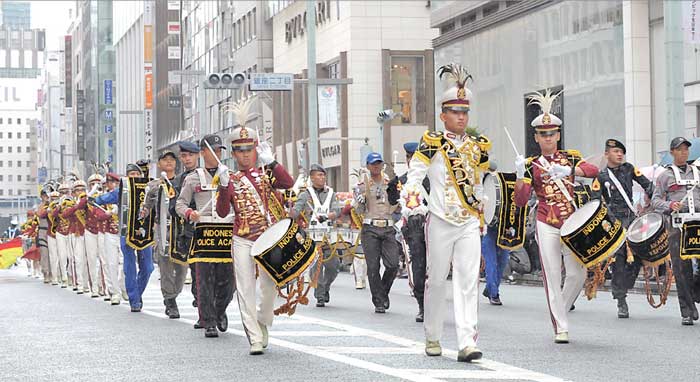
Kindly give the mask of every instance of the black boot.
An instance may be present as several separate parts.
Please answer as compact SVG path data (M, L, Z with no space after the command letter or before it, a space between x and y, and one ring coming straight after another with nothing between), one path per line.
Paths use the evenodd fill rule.
M415 317L415 321L420 323L423 322L424 322L424 307L423 303L419 303L419 311L417 315Z
M222 332L226 332L228 327L228 319L226 313L223 313L217 320L217 326L218 330Z
M618 311L617 316L618 314L618 318L629 318L629 315L628 306L626 302L626 297L620 297L622 298L618 298L618 304L617 302Z

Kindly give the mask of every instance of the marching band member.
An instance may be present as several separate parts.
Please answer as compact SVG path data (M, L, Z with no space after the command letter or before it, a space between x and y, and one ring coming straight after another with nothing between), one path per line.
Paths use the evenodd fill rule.
M44 283L51 283L54 279L51 269L48 239L48 233L49 225L47 209L49 200L47 187L43 186L40 192L41 202L37 209L36 215L39 223L38 228L37 245L40 251L41 257L41 266L44 277Z
M652 198L652 206L656 212L665 215L673 220L677 217L681 219L681 224L685 222L681 214L696 213L695 200L700 201L700 175L700 171L696 166L688 164L689 148L692 144L683 137L676 137L671 141L670 152L673 158L673 163L666 166L666 170L657 177ZM682 259L681 242L681 229L675 224L667 224L669 235L668 239L673 272L682 319L682 325L692 326L698 318L698 312L695 303L700 297L697 290L698 280L694 273L691 259Z
M85 194L86 190L86 185L83 180L77 180L73 183L72 192L73 199L65 206L61 213L62 217L70 220L70 232L69 237L73 255L73 260L77 290L77 294L92 293L92 297L98 297L97 290L97 285L92 283L94 275L90 275L90 268L87 259L85 244L85 233L86 215L87 199Z
M633 181L637 182L644 190L646 195L651 198L653 191L653 184L632 164L625 161L626 149L623 143L614 139L607 139L605 146L605 154L607 161L607 168L600 172L590 187L595 198L603 197L612 215L622 222L622 227L627 229L633 220L637 217L638 213L633 203ZM626 301L627 291L633 287L641 266L640 260L635 257L632 263L627 262L627 246L625 242L614 255L614 261L612 265L612 297L617 300L618 312L618 318L629 318L628 306Z
M187 272L187 268L184 264L171 261L170 252L170 242L175 239L171 235L171 222L170 207L175 205L176 201L175 194L172 183L175 179L175 170L177 163L176 156L172 151L166 150L159 155L158 164L159 170L165 174L167 179L157 178L148 183L147 188L148 192L140 213L141 218L145 218L155 208L156 224L155 228L156 242L154 250L156 261L158 265L160 276L161 291L164 299L165 313L169 318L174 319L180 318L179 310L176 302L176 298L182 290Z
M56 228L56 240L59 257L59 267L63 283L62 288L66 288L69 284L75 292L78 290L75 272L73 270L72 250L69 237L71 228L69 220L61 216L61 212L63 208L63 203L70 199L70 186L66 183L61 183L58 188L59 196L57 203L52 212L52 216L57 227Z
M326 171L320 164L311 164L309 171L310 186L298 196L297 200L290 212L290 217L296 219L303 213L308 221L307 229L321 229L326 232L327 237L330 238L330 231L334 229L334 223L341 211L340 207L333 189L326 185ZM324 307L330 300L329 289L339 272L342 261L338 255L331 257L331 247L317 240L317 247L323 251L323 265L314 294L317 301L316 307Z
M47 240L49 259L50 272L52 276L52 285L61 285L62 289L66 287L67 278L65 273L66 271L65 266L61 267L61 255L60 257L57 241L57 233L58 223L55 218L53 212L57 207L58 201L60 194L56 191L52 189L49 193L49 199L48 204L44 207L40 207L39 216L45 216L48 222L47 235Z
M198 145L192 142L184 141L180 141L178 144L180 152L179 157L183 167L183 173L177 176L172 183L176 193L175 201L179 194L187 176L199 167L199 154L200 150ZM170 255L177 257L176 261L180 261L187 264L187 260L194 230L194 226L189 222L179 216L175 210L175 206L172 206L170 212L171 217L175 218L176 230L175 244L174 249L176 253ZM192 305L197 308L197 285L196 280L195 263L188 264L192 280L191 285L191 293L193 297ZM191 208L197 208L193 199L188 207Z
M233 261L227 248L227 257L220 257L218 253L210 255L198 255L190 254L189 263L195 265L195 280L198 294L197 299L199 318L196 326L205 328L205 337L218 337L217 329L224 333L228 327L228 321L226 310L233 297L235 291ZM209 222L217 223L229 223L233 222L233 217L226 214L221 217L215 215L213 211L217 203L215 196L217 189L214 179L218 170L222 151L225 147L219 135L205 135L200 142L201 155L204 160L204 167L198 168L186 177L177 200L175 209L179 216L194 224ZM228 178L228 173L221 173L219 177ZM193 239L197 243L199 238L196 233ZM195 204L195 209L190 207L193 200Z
M476 348L479 269L481 260L480 245L480 226L481 196L477 192L481 171L488 167L488 151L490 144L487 138L470 136L466 132L470 107L471 91L466 88L466 81L471 77L463 67L457 64L449 64L440 68L438 72L441 78L446 74L454 84L444 92L441 98L441 111L440 118L445 127L445 132L425 132L419 146L410 163L407 182L402 191L402 213L405 219L417 214L427 214L425 233L427 252L427 275L424 300L425 314L426 354L430 356L441 356L442 350L440 343L446 306L447 277L452 264L452 278L455 318L459 351L457 360L462 363L482 358L482 351ZM421 185L427 175L431 189L427 197ZM422 202L426 197L428 201L427 209Z
M408 258L410 262L410 269L409 278L413 293L418 305L419 311L415 318L415 322L424 322L424 296L426 273L426 252L425 233L424 229L425 223L425 214L417 214L410 215L402 229L402 235L408 248ZM395 195L391 195L390 199L398 201L400 197L400 193L402 186L408 182L408 171L390 182L390 185L395 183L397 187L390 187L389 190L396 189ZM406 155L406 162L410 168L410 163L413 156L418 147L418 142L408 142L403 145ZM430 187L428 176L422 180L422 187L429 193ZM423 205L427 205L425 199Z
M515 187L515 202L518 207L524 207L527 203L533 188L539 200L537 215L537 234L542 264L542 275L555 334L555 343L569 343L567 312L574 302L585 282L586 270L577 260L561 240L560 229L563 223L575 211L571 200L575 175L594 179L598 174L598 169L582 159L580 153L575 150L560 151L557 147L562 121L550 111L552 104L558 95L553 95L549 89L544 94L537 93L530 97L530 102L539 106L542 112L530 123L535 131L534 137L542 154L537 157L525 159L521 154L517 157L515 163L517 179ZM566 273L563 291L561 287L561 278L562 254Z
M283 166L275 161L270 146L265 142L260 142L252 136L255 132L245 127L246 117L239 114L238 119L241 126L232 131L232 153L235 158L238 170L229 177L225 176L229 171L227 167L222 165L219 170L220 178L219 196L216 205L218 216L227 216L232 208L235 214L233 230L233 249L235 280L238 293L238 300L242 323L250 343L250 355L258 355L263 353L268 344L268 328L272 325L273 319L274 300L277 295L276 284L269 275L261 271L258 278L261 292L260 301L256 312L256 264L250 253L253 243L268 227L277 222L279 217L273 212L270 199L276 197L272 189L288 189L294 185L294 180ZM258 165L258 161L263 165L262 170Z
M141 312L143 305L142 296L145 289L153 269L153 265L152 246L148 246L142 249L138 250L127 243L127 230L130 228L122 220L122 234L120 238L120 246L123 257L123 268L125 285L131 312ZM119 204L123 193L122 187L117 187L110 192L96 198L96 203L100 205L115 204ZM139 166L129 163L126 167L126 173L128 178L143 178L143 173ZM122 208L122 213L130 213Z
M121 240L118 213L118 207L116 203L102 205L110 218L102 220L102 225L101 230L104 234L104 246L103 251L104 261L101 260L101 272L105 275L106 285L106 291L110 298L111 305L119 305L122 299L128 301L128 295L126 290L123 264L124 260L121 250ZM120 179L118 175L113 173L106 173L106 193L116 191L118 192Z
M85 245L87 258L88 270L93 293L92 297L104 296L104 301L110 301L111 297L109 293L107 285L108 281L104 271L106 267L106 261L104 245L105 241L104 234L105 225L104 221L111 218L104 209L97 207L87 199L89 203L85 203L84 209L86 214L85 235ZM95 198L101 193L103 177L98 173L94 173L88 178L87 185L88 194L85 195L86 198Z
M26 262L28 270L28 277L40 278L39 274L41 269L40 260L41 260L37 245L38 228L39 222L34 210L31 209L26 211L27 220L21 225L20 229L22 236L24 254L22 257Z
M358 213L364 216L361 234L361 240L367 266L367 272L375 313L383 314L390 306L389 293L397 274L399 265L399 247L395 237L396 231L393 224L392 213L399 207L398 203L392 205L389 197L388 184L390 180L383 171L384 162L380 153L369 153L366 159L366 166L370 175L358 183L354 191L355 207ZM384 267L384 272L380 275L380 259Z

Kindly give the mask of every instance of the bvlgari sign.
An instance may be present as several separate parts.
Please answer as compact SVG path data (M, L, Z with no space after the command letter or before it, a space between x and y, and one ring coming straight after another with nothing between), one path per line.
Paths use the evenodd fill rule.
M303 36L306 28L307 16L307 12L298 14L285 23L285 41L290 44L295 38ZM320 0L316 2L315 10L316 16L316 26L331 21L331 0Z

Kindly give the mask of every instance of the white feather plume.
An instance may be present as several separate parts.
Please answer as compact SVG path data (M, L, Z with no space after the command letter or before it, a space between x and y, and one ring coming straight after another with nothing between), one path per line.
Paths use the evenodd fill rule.
M450 63L440 67L437 72L440 79L443 79L443 76L445 76L449 79L454 81L459 88L465 87L467 81L474 78L468 73L466 68L459 64L455 63Z
M557 97L561 94L563 90L555 94L551 93L553 92L549 88L545 90L544 94L535 90L534 94L528 95L529 100L528 105L532 104L539 106L543 114L547 114L551 113L551 109L553 104Z
M236 102L227 104L225 110L233 113L236 117L240 126L245 126L249 115L250 109L256 99L255 95L248 96L250 97L243 98Z

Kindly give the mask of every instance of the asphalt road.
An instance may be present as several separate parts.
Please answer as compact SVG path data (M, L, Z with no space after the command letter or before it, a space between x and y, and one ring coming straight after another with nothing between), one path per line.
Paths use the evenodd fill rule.
M368 290L356 290L349 274L340 274L331 291L331 302L324 308L302 306L293 317L277 317L271 331L271 344L264 356L250 356L235 302L229 307L229 331L214 339L204 338L203 331L191 328L197 316L188 290L178 298L182 319L169 321L164 315L156 270L145 293L143 313L131 313L126 303L116 306L27 278L22 269L0 270L0 350L0 380L5 381L233 381L301 381L326 380L349 381L437 380L546 381L656 381L699 380L694 360L700 359L700 325L682 328L676 297L658 310L651 309L642 295L629 296L631 319L617 319L615 302L607 292L600 292L597 299L590 301L580 298L570 319L570 345L554 345L543 289L538 287L504 285L501 292L504 306L490 306L484 298L480 300L479 346L484 352L484 359L474 364L457 363L453 319L445 321L444 356L429 358L423 354L424 337L421 324L415 323L416 303L409 293L406 280L397 280L391 294L391 308L386 315L374 314Z

